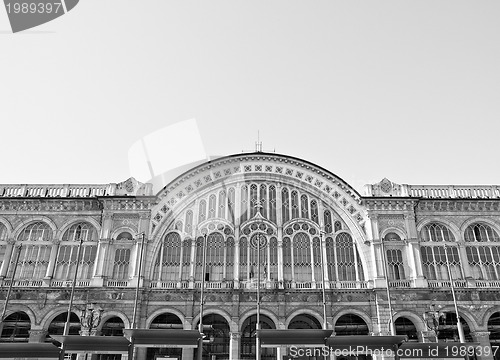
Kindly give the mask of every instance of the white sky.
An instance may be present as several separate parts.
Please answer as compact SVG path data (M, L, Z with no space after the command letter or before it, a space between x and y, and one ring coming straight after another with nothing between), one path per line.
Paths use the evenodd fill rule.
M335 173L361 192L363 184L378 182L384 177L403 184L500 184L499 150L500 110L500 1L267 1L82 0L71 12L45 25L13 35L3 6L0 10L0 183L105 183L122 181L130 176L127 155L130 147L144 136L176 122L196 118L206 152L213 155L226 155L254 149L258 129L265 149L306 159Z

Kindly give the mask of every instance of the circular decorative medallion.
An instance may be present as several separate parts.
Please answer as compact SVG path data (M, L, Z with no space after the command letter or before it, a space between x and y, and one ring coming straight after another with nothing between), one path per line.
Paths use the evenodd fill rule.
M259 242L260 244L260 249L265 248L267 245L267 236L266 238L265 234L259 233L255 233L251 238L250 243L251 245L254 249L258 249L259 247Z

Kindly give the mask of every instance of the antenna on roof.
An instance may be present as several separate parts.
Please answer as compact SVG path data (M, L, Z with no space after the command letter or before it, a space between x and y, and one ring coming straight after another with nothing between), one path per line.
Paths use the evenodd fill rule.
M255 143L255 152L263 152L262 142L260 140L260 132L258 129L257 140ZM268 152L272 152L274 153L276 152L275 148L272 150L268 150ZM254 152L251 150L242 150L242 152Z

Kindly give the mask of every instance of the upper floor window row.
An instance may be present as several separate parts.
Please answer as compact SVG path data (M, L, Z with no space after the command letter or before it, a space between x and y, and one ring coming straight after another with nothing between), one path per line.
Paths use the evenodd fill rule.
M69 229L66 230L61 241L70 242L78 242L82 240L85 242L93 242L98 240L98 234L96 228L90 224L85 222L81 222L72 225ZM27 226L22 230L17 239L18 241L31 242L41 242L53 240L53 231L47 223L41 222L36 222ZM2 238L2 229L0 226L0 241Z
M496 231L489 225L482 223L474 223L467 227L464 234L464 240L467 242L499 242L500 239ZM442 224L436 223L431 223L424 226L420 233L422 240L426 242L456 242L455 237L449 228Z

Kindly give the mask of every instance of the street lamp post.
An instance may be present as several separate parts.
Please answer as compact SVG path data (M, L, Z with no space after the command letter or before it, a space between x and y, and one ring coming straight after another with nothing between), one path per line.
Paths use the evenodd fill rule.
M387 265L385 249L384 243L384 239L385 238L381 239L381 243L382 261L384 265L385 277L386 288L386 292L388 300L389 316L389 322L390 334L393 336L397 335L396 334L393 316L392 303L390 294L389 277L388 269Z
M261 236L262 236L260 233L256 234L257 240L257 276L257 308L256 331L256 360L260 360L261 358L260 339L258 330L260 330L260 258L261 240Z
M207 244L207 235L205 232L203 242L202 269L202 273L200 297L200 312L199 329L200 337L198 341L198 345L197 358L198 360L202 360L203 344L203 324L204 302L204 296L205 278L206 266Z
M145 241L145 234L144 232L140 235L142 235L142 239L140 249L138 274L136 288L134 305L133 312L132 329L136 329L137 327L137 311L138 307L139 295L142 267L143 254L143 250Z
M465 343L465 337L463 328L460 320L460 316L458 310L457 302L456 298L455 289L450 266L447 251L447 247L445 243L443 246L444 248L446 264L448 273L453 300L457 321L457 329L459 337L459 339L461 343Z
M70 324L70 318L72 309L75 290L78 273L81 251L84 239L84 238L80 236L79 244L78 249L76 263L71 292L70 299L68 307L67 317L66 322L64 328L63 335L65 336L69 334ZM64 344L61 345L64 347Z

